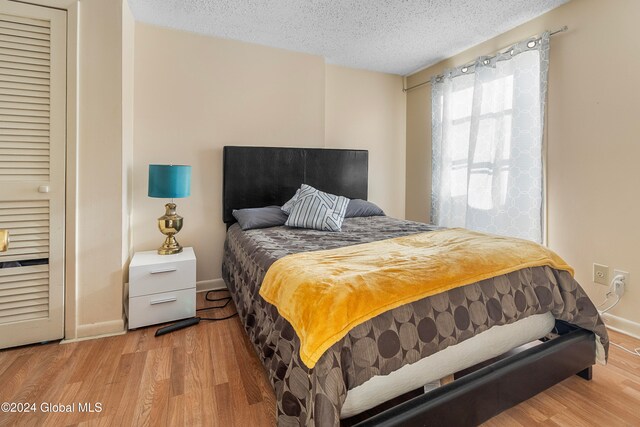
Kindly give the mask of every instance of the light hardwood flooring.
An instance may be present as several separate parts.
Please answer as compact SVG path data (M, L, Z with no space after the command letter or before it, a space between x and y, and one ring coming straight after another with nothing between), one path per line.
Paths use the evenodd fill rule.
M221 322L202 322L198 325L156 338L155 327L144 328L118 336L59 345L55 343L17 348L0 352L0 402L36 403L37 411L33 413L12 414L0 412L0 425L74 425L161 426L165 425L246 426L273 426L275 422L275 398L263 369L244 333L240 321L237 317ZM594 366L593 381L587 381L575 376L488 421L485 426L625 426L640 425L640 359L612 345L608 366ZM69 405L75 403L75 413L41 412L42 403ZM629 348L640 347L640 341L611 331L610 339ZM79 412L78 403L102 404L101 412ZM216 316L233 313L231 304ZM203 294L198 294L199 306L203 306Z

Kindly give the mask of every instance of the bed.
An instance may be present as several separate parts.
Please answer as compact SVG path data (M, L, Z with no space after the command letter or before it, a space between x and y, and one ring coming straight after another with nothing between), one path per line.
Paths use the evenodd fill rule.
M278 425L348 425L475 425L576 373L588 379L597 357L604 362L608 343L606 330L593 304L568 272L544 266L528 268L481 281L412 302L382 313L358 325L322 354L313 368L308 368L300 357L300 341L291 324L259 294L262 281L272 264L287 255L336 248L436 231L434 226L382 216L346 218L341 232L333 233L282 226L244 231L235 222L231 210L284 204L303 182L327 192L353 198L367 199L368 153L362 150L342 150L254 147L224 147L223 218L228 227L222 272L248 336L267 372L276 394ZM484 362L485 366L438 388L438 380ZM499 357L526 342L542 339L541 344L507 357ZM416 396L396 405L395 401L409 392Z

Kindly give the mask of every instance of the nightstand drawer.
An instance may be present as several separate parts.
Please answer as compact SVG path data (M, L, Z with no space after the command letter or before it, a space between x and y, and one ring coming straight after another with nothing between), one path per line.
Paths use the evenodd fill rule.
M154 294L166 291L191 288L195 287L195 259L191 260L170 261L155 265L151 264L131 267L129 273L129 281L130 285L129 292L130 297L136 297L145 295Z
M191 317L195 317L195 288L186 289L136 297L129 298L129 329Z

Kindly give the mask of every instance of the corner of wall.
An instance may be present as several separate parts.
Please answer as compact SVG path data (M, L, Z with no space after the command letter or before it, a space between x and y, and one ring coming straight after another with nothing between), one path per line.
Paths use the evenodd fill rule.
M123 283L128 282L128 266L133 255L133 230L131 221L133 200L133 162L134 108L134 75L135 33L135 21L127 0L122 0L122 176L122 202L123 206L122 213L122 253Z
M79 105L78 96L79 74L78 70L79 26L79 2L74 2L67 8L67 122L66 173L65 238L65 311L64 334L65 340L77 338L77 297L78 293L77 284L78 277L77 266L77 221L79 210L77 197L78 189L78 121Z

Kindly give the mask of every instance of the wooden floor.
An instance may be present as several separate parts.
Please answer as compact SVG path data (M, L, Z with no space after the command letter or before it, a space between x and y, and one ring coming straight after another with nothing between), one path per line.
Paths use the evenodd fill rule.
M106 425L141 425L271 426L275 424L274 395L262 368L236 317L222 322L203 322L196 326L155 338L156 327L144 328L119 336L59 345L55 343L44 345L28 346L0 352L0 402L35 403L36 412L16 414L0 412L0 425ZM589 382L577 377L573 377L488 421L485 426L625 426L640 425L640 358L612 346L608 366L595 366L593 380ZM629 348L640 347L640 341L612 331L610 339ZM48 403L53 411L56 405L74 405L72 413L46 412ZM101 404L101 412L80 412L79 404ZM199 305L203 304L203 295L199 295ZM233 313L231 305L224 312Z

